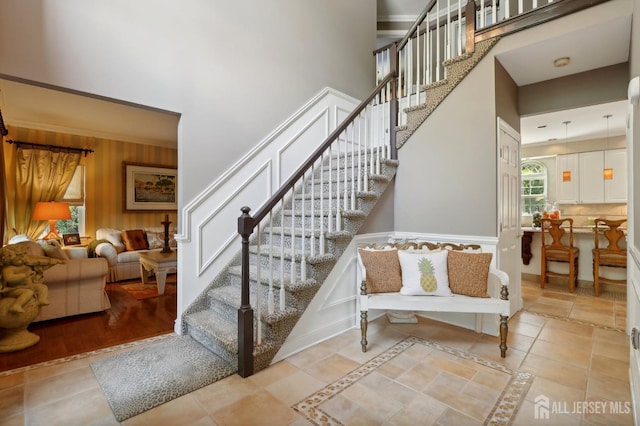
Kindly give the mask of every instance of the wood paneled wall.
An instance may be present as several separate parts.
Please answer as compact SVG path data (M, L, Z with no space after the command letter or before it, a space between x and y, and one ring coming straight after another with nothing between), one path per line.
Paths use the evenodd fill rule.
M106 139L8 126L9 132L7 138L25 142L91 149L95 152L82 157L81 164L85 164L86 182L86 214L85 235L95 238L96 229L106 227L121 229L130 229L155 226L162 226L160 222L164 220L165 212L123 212L123 162L143 163L176 168L178 163L178 149L165 148ZM176 225L177 213L170 213L170 219ZM14 145L6 144L5 150L16 149Z

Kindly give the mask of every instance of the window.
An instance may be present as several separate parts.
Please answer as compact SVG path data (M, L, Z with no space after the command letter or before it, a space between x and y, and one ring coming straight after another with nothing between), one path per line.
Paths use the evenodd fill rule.
M521 191L521 201L522 205L521 209L523 213L533 213L537 211L541 212L544 211L547 197L547 170L545 165L537 161L522 161L521 172L521 180L522 184Z
M85 170L84 165L78 165L71 181L66 191L62 201L69 203L71 215L71 220L61 220L56 223L60 234L77 233L84 236L85 224L85 189L84 185L85 177Z

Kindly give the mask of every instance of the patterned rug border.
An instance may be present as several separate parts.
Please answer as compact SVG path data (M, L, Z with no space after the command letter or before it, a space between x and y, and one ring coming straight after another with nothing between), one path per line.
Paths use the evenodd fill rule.
M624 333L626 333L625 330L609 326L604 325L575 319L551 314L537 312L528 310L524 307L521 311L531 314L543 317L555 319L560 320L567 322L581 325L590 326L596 328Z
M86 352L52 360L0 372L0 378L37 369L56 365L78 360L87 358L98 355L141 346L162 341L176 335L172 332L166 334L151 337L118 345Z
M481 357L472 353L413 336L410 336L399 342L379 355L368 361L344 376L292 406L294 410L316 425L343 425L342 423L323 411L318 407L378 368L414 345L419 344L450 354L511 375L513 377L506 386L483 424L488 425L507 425L512 422L532 383L535 376L528 372L515 371L504 365Z

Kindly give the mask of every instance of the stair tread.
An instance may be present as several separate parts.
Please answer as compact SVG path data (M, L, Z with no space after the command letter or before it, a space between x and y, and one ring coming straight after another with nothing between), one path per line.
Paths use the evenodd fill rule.
M238 329L237 324L230 322L214 312L209 310L204 310L192 314L186 315L185 319L190 326L196 328L222 343L224 347L233 352L237 352L238 348ZM272 349L278 343L265 339L261 345L254 346L254 355L258 355Z
M303 254L307 263L312 265L327 262L335 259L335 256L329 253L325 253L324 255L317 254L311 255L311 251L305 249L302 253L300 249L296 249L295 254L295 258L298 263L302 260ZM281 250L279 245L272 249L270 244L262 244L260 247L260 254L265 255L272 254L274 258L280 259L281 255ZM249 250L251 254L258 254L257 245L250 245ZM290 249L286 247L284 255L284 259L291 260Z
M230 286L223 286L209 291L207 294L224 303L237 309L239 309L241 305L241 295L237 288ZM292 307L287 307L283 310L276 310L276 312L269 314L266 308L266 303L263 296L263 305L261 309L261 320L266 323L272 323L285 320L286 318L299 315L298 310ZM255 292L250 295L250 303L254 310L257 308Z

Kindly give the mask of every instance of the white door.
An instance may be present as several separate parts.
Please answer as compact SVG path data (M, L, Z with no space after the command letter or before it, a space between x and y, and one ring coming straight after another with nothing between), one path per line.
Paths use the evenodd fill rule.
M498 117L498 174L499 178L498 219L498 253L497 266L509 275L510 282L509 286L511 315L522 308L521 287L521 244L520 179L521 173L520 168L520 135L503 120Z

